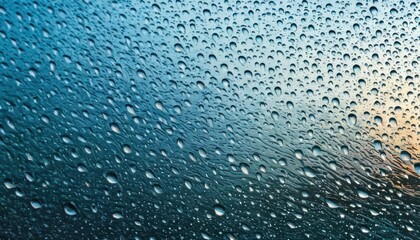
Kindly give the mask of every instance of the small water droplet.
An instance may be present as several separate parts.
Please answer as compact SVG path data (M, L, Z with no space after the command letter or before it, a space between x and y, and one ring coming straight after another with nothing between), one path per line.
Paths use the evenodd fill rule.
M127 154L130 154L132 151L131 147L127 144L124 144L123 147L123 152Z
M286 104L289 110L293 110L294 109L294 105L293 102L289 101L286 103Z
M154 191L158 194L162 194L163 192L163 190L161 186L157 184L154 184L153 187Z
M241 163L240 166L241 171L245 174L249 174L249 165L245 163Z
M224 206L220 205L221 204L216 204L214 207L214 211L217 216L223 216L225 214L225 210Z
M5 179L4 182L4 184L7 189L11 189L16 187L12 180L10 179Z
M184 143L182 139L178 138L177 141L177 143L178 147L182 149L184 147Z
M314 156L318 156L321 155L321 148L319 146L315 146L312 148L312 152Z
M359 197L365 199L369 197L368 193L360 189L356 191L358 192L357 193Z
M111 122L110 127L113 132L120 134L118 133L121 133L120 129L118 125L119 124L113 123L112 124Z
M375 6L373 6L369 8L369 12L373 15L375 16L376 14L377 16L378 10Z
M420 174L420 162L414 164L414 169L419 176Z
M39 209L42 208L42 205L40 201L35 199L30 201L31 206L35 209Z
M330 199L326 199L326 204L327 202L328 207L333 208L338 208L339 206L337 203Z
M355 114L349 114L348 117L348 121L349 125L353 125L353 126L357 124L357 118Z
M77 170L80 172L88 172L88 171L85 165L80 163L80 164L77 165Z
M113 184L117 184L118 183L118 179L116 173L112 172L108 172L106 175L106 179L109 183Z
M120 212L114 212L112 215L113 218L118 219L122 219L123 217L122 213Z
M401 151L400 154L400 156L401 160L406 161L410 161L411 159L411 154L409 152L405 151Z
M70 202L66 202L68 203L65 203L63 207L64 207L64 210L67 215L72 216L76 215L77 214L77 210L76 206L72 203Z
M304 167L304 174L308 177L312 178L316 177L316 175L312 168L308 167Z
M190 189L192 188L192 184L191 181L190 181L186 179L185 181L184 179L184 183L187 188Z
M164 109L163 103L159 101L155 102L155 107L160 110L163 111Z
M300 160L303 158L303 152L300 150L295 150L294 153L295 153L295 157Z
M146 76L145 72L142 70L138 70L137 73L138 77L142 79L144 79Z
M151 179L155 178L155 177L154 173L150 170L146 170L145 174L147 178Z

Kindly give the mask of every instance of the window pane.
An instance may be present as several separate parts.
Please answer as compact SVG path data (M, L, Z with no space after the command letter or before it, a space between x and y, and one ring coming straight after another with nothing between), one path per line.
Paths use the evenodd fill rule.
M0 239L343 239L420 239L419 82L419 4L416 0L400 1L180 1L106 0L10 1L0 2L0 179L3 185L0 189Z

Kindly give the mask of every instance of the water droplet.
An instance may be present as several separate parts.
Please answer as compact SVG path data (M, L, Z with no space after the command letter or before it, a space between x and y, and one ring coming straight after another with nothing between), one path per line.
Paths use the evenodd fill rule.
M88 172L88 171L85 165L80 163L80 164L77 165L77 170L80 172L84 172L82 173L87 172Z
M163 192L163 190L161 186L157 184L154 184L153 186L154 192L156 192L158 194L162 194Z
M118 125L119 124L113 123L112 124L111 122L110 127L113 132L120 134L118 133L121 133L120 129Z
M383 150L382 149L382 143L380 141L376 140L374 142L374 146L377 151Z
M271 115L273 119L277 121L278 119L279 121L280 115L277 113L279 112L273 111L272 111Z
M356 64L356 65L353 66L353 70L355 74L356 72L356 74L360 72L361 71L361 67L360 66Z
M116 173L112 172L108 172L106 175L106 179L109 183L113 184L117 184L118 183L118 179Z
M401 151L400 154L400 156L401 160L406 161L410 161L411 159L411 154L409 152L405 151Z
M123 152L127 154L130 154L132 151L131 147L127 144L124 144L123 147Z
M202 148L200 148L198 152L199 152L199 154L202 158L206 158L207 156L207 155L206 151Z
M147 178L151 179L155 178L155 177L154 173L150 170L146 170L145 174Z
M245 163L241 163L240 166L241 171L245 174L249 174L249 165Z
M359 197L364 199L369 197L368 193L360 189L356 191L358 192L357 193Z
M341 146L341 151L346 155L350 154L349 153L349 148L348 147L344 145L345 146Z
M336 202L330 199L326 199L326 204L327 202L328 207L333 208L338 208L339 206Z
M177 141L177 143L178 147L182 149L183 147L184 149L184 143L182 139L178 138Z
M361 231L364 233L369 233L370 232L368 228L364 227L361 227Z
M35 209L39 209L42 208L42 205L40 201L35 199L30 201L31 206Z
M192 188L192 184L189 180L185 179L187 180L184 180L184 183L187 188L190 189Z
M303 158L303 152L300 150L295 150L294 153L295 153L295 157L300 160Z
M68 203L65 203L63 207L64 207L64 210L67 215L72 216L76 215L77 214L77 210L76 206L72 203L70 202L66 202Z
M357 118L355 114L349 114L348 117L348 121L349 125L353 125L353 126L357 124Z
M225 214L225 210L224 206L220 205L221 204L216 204L214 207L214 211L217 216L223 216Z
M126 107L127 112L131 114L132 115L136 115L135 108L131 105L127 104Z
M116 213L115 211L112 215L113 218L118 219L122 219L123 217L122 213L118 211Z
M293 110L294 109L294 105L293 102L289 101L288 100L287 104L286 104L289 110Z
M321 155L321 150L319 146L315 146L312 148L312 152L314 156L318 156Z
M163 111L164 109L163 103L159 101L158 100L155 104L155 107L160 110Z
M262 43L263 41L263 36L262 38L259 34L257 37L256 35L256 39L255 37L257 43Z
M308 177L312 178L316 177L316 175L312 168L308 167L304 167L304 174Z
M417 174L420 175L420 162L414 164L414 169Z
M4 184L7 189L11 189L16 187L16 186L11 179L5 179L4 182Z
M137 73L138 77L142 79L144 79L146 76L145 72L142 70L138 70Z
M371 6L369 9L370 13L375 16L376 14L377 16L378 10L375 6Z

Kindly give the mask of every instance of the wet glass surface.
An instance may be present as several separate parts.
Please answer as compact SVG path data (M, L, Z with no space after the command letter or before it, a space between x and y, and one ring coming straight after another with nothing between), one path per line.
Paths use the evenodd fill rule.
M419 50L420 30L419 3L415 0L399 1L131 1L21 1L0 2L0 174L0 239L371 239L420 239L420 154L419 149L420 107Z

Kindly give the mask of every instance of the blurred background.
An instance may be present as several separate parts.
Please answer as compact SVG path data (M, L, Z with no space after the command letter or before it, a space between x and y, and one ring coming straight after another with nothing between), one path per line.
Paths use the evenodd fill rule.
M0 238L5 239L360 239L416 239L420 238L419 81L419 7L417 1L147 1L134 0L114 1L25 1L0 2L0 181Z

